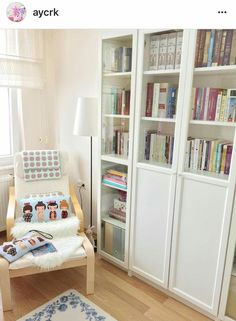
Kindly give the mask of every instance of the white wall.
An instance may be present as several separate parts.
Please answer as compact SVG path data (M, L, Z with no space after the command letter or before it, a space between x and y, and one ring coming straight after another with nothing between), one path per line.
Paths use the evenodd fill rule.
M55 107L54 112L56 117L54 124L56 131L56 140L58 148L68 151L70 156L70 163L71 181L75 184L80 180L85 183L86 189L83 193L83 208L86 218L85 226L89 225L90 208L90 139L86 137L73 136L73 127L76 108L77 96L98 96L99 76L99 47L100 31L96 30L51 30L47 32L47 45L48 49L51 54L51 69L54 74L55 84L54 93ZM97 159L97 140L94 138L93 161L93 223L96 223L97 175L96 177Z

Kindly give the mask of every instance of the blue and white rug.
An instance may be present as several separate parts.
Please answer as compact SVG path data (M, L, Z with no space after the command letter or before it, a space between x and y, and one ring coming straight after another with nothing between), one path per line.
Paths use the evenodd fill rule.
M25 316L16 321L117 321L103 310L75 290L72 289L65 292L43 305L33 311Z

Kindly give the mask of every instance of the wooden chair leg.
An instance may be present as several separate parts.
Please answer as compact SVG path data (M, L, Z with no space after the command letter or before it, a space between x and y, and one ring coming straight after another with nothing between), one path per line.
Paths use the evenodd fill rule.
M79 234L84 237L83 247L84 247L86 254L87 258L86 273L86 293L89 294L93 294L94 292L94 282L95 264L95 259L94 250L92 245L84 233Z
M12 309L11 295L10 284L9 265L9 263L4 259L0 259L0 286L2 299L3 311L13 310Z
M95 267L94 252L93 255L87 257L87 261L86 276L86 293L89 294L93 294L94 292L94 285L95 277L94 279L95 273Z

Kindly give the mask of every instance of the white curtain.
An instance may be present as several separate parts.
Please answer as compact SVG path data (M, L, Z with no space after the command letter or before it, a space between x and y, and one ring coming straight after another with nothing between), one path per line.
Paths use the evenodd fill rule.
M44 85L43 52L43 35L41 30L2 30L0 32L0 86L20 88L35 88L42 89Z

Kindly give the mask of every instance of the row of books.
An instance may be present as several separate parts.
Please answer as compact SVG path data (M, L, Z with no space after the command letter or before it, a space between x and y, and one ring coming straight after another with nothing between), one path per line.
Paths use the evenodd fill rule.
M151 35L150 40L149 63L149 70L155 70L174 69L178 69L180 68L182 48L183 32L179 31L177 32L168 33L156 35Z
M153 83L149 82L148 84L147 82L146 99L146 105L145 116L148 117L173 118L174 118L176 112L177 92L177 88L172 85L168 83Z
M168 164L172 164L173 154L174 140L174 136L160 134L155 130L147 130L145 134L145 152L144 159L147 160L154 161L160 163Z
M112 87L104 90L103 97L103 106L104 104L106 110L109 110L109 113L113 114L124 115L129 115L130 111L130 90L126 90L123 88Z
M128 157L129 147L129 132L125 131L122 130L124 129L113 129L113 135L107 137L105 141L105 153L108 154L114 154L126 157Z
M107 46L104 50L104 72L127 72L131 71L132 61L132 48L126 47L117 47Z
M195 63L195 67L208 67L215 66L232 65L236 64L236 30L217 30L214 29L210 30L198 30L197 37L196 46Z
M229 173L233 147L232 142L214 139L207 139L193 138L189 137L187 142L185 163L185 167L194 170L198 170L212 172L220 174L224 174L228 175Z
M123 170L115 169L107 169L105 173L102 178L102 183L103 183L112 187L122 188L123 189L127 189L127 172L126 174Z
M192 119L197 120L219 121L226 122L236 122L236 89L230 89L208 88L201 88L193 88L193 92L192 115Z

